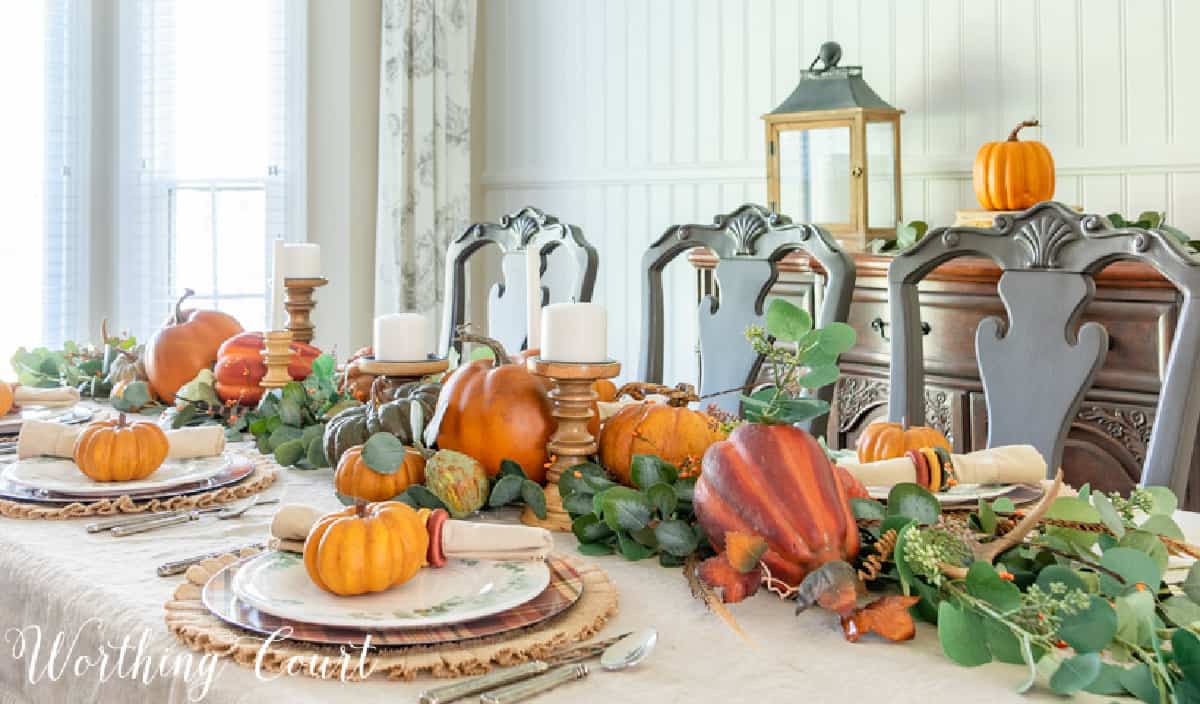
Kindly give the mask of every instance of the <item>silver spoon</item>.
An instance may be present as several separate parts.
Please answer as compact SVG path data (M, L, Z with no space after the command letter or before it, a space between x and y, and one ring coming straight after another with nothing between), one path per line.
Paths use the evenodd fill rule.
M481 695L480 704L513 704L533 697L565 683L586 677L589 671L585 662L561 665L541 675ZM601 665L605 671L618 671L637 665L651 653L657 641L657 632L651 628L636 631L615 643L605 650L601 656Z
M255 496L255 499L243 505L234 505L223 509L216 514L217 520L227 520L241 517L244 514L251 509L260 506L279 503L279 498L262 499Z

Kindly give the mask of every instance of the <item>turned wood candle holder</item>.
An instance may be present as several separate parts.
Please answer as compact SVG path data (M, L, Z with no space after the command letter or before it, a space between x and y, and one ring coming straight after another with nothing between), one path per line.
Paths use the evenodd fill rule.
M444 357L431 356L424 361L384 361L369 357L360 358L357 363L361 372L375 377L371 389L371 399L377 402L387 402L393 399L395 389L404 384L419 380L430 375L444 373L449 367L449 360Z
M563 472L579 464L585 463L598 449L597 439L587 430L597 396L592 386L595 380L612 378L620 372L621 364L615 361L595 363L571 363L549 361L536 357L527 360L529 371L552 380L555 387L548 393L552 404L552 414L559 423L546 448L553 459L547 471L545 492L547 508L547 519L540 519L527 507L521 516L524 523L558 531L571 531L571 519L563 507L558 487L558 481Z
M284 278L285 296L284 306L288 314L287 328L291 333L294 340L305 343L311 343L315 327L311 321L311 312L317 303L313 297L314 289L326 285L329 281L322 277L315 277L291 278Z
M292 380L288 370L291 354L289 345L292 340L292 333L287 330L265 332L264 338L264 348L263 353L267 371L259 383L261 387L269 389L282 387Z

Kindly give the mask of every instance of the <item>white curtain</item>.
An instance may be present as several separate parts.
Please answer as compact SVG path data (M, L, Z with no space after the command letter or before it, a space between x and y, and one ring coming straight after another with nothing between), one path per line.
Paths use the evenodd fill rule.
M450 240L465 228L470 214L470 100L477 0L384 0L382 10L378 210L377 214L375 310L377 314L402 311L437 312L443 298L445 252Z

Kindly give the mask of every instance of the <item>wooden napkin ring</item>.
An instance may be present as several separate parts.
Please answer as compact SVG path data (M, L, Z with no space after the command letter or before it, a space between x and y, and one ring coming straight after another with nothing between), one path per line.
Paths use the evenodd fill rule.
M442 529L449 516L447 511L439 508L432 511L427 520L426 527L429 534L429 545L427 553L427 561L430 566L437 567L443 566L447 563L442 544Z

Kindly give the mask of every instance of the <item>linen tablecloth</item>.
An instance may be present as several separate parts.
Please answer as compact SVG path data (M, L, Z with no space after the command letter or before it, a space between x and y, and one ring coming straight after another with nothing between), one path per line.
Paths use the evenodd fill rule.
M162 562L263 539L273 507L256 508L241 520L220 522L212 518L143 535L117 539L105 534L87 535L81 521L46 522L0 519L0 699L1 704L104 702L328 703L413 702L430 681L344 683L264 674L226 662L218 663L209 682L193 674L191 683L169 670L187 651L165 631L163 607L182 577L157 578L154 568ZM791 605L764 593L731 608L753 642L747 645L691 597L680 570L660 568L656 561L628 562L616 556L595 560L611 575L620 592L620 611L603 633L610 634L651 625L659 630L659 644L652 656L636 669L616 674L600 671L537 699L542 702L783 702L854 702L882 698L892 702L963 702L1062 701L1043 689L1023 698L1012 691L1025 674L1021 667L998 664L973 669L959 668L941 654L934 628L921 624L915 642L894 645L869 637L854 645L844 641L835 616L817 609L794 617ZM333 496L331 470L305 471L288 469L268 492L287 502L304 502L333 509L341 507ZM96 660L102 650L115 660L125 639L129 646L120 672L79 665L82 655ZM1200 515L1181 513L1177 519L1193 542L1200 537ZM562 534L555 538L561 551L574 553L574 537ZM50 658L54 638L63 639L58 658ZM41 651L33 653L34 635L41 632Z

